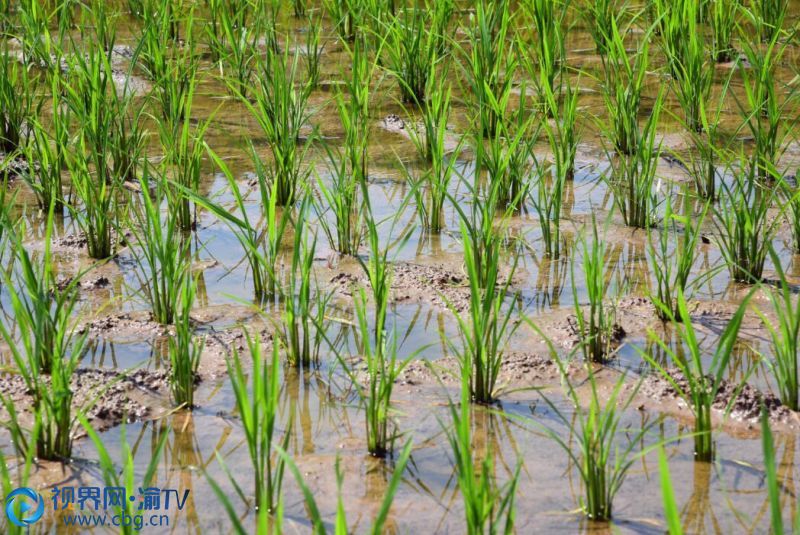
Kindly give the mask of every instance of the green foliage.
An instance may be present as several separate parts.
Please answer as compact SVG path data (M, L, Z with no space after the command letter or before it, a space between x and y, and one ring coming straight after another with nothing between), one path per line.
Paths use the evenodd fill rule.
M194 395L197 376L204 344L204 340L195 338L190 315L195 298L197 282L191 274L187 274L183 279L182 286L179 296L179 307L175 319L175 336L169 338L168 348L170 364L170 383L173 401L176 405L190 409L194 407Z

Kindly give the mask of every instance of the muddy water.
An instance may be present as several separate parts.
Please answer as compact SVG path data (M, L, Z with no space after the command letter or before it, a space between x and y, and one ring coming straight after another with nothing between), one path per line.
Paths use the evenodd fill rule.
M191 491L185 510L170 516L170 528L149 528L151 532L229 532L230 523L206 479L211 476L231 499L247 526L254 512L241 503L217 459L218 455L246 493L251 489L247 450L224 365L237 326L246 325L254 333L272 324L251 309L251 283L233 234L207 214L202 213L194 241L195 268L201 275L196 317L199 335L221 343L209 342L201 369L203 375L194 412L170 413L166 394L153 406L148 420L128 424L123 431L134 450L137 471L143 472L162 436L168 437L155 480L160 487ZM582 492L575 470L541 427L548 426L568 442L572 437L542 398L542 391L568 419L573 410L560 395L557 375L534 368L510 379L512 387L542 387L504 394L498 410L474 409L475 454L492 456L496 478L505 481L521 462L517 507L518 532L620 532L661 533L664 529L657 463L652 454L637 461L616 499L613 526L587 521L576 510ZM423 373L406 377L395 389L398 428L416 445L392 509L389 525L397 533L463 532L463 513L443 426L449 419L447 401L459 394L446 372L457 330L453 314L432 294L441 289L413 283L396 290L390 320L402 336L401 355L407 356L422 348L421 358L444 369L441 384ZM363 414L332 354L325 354L319 370L303 373L284 369L281 398L281 429L290 435L289 449L327 520L332 521L336 510L335 462L338 458L345 475L341 491L352 531L367 531L391 476L391 463L366 456ZM604 150L592 124L587 118L578 155L579 172L565 195L564 226L570 245L593 213L600 221L607 219L609 302L621 301L618 320L626 332L616 360L601 372L606 387L622 372L637 377L650 373L637 348L662 359L646 332L651 329L674 347L675 335L655 321L651 309L637 301L652 284L647 261L646 234L625 228L613 209L613 198L599 176L607 167ZM753 422L734 422L718 434L718 461L712 465L693 462L691 439L672 440L666 446L678 503L687 533L765 533L769 522L759 435ZM83 289L79 313L86 324L105 316L129 318L108 328L96 327L84 363L87 367L160 370L165 366L165 333L138 319L148 309L137 295L139 285L130 253L124 249L117 258L89 273L88 278L103 276L108 282ZM569 350L568 316L572 313L573 290L584 304L587 296L579 272L571 276L569 257L580 267L580 254L570 246L563 260L549 261L541 253L540 235L533 213L525 212L512 221L512 229L530 244L520 259L517 306L557 339L565 355ZM404 136L384 130L380 120L391 112L413 122L413 111L400 107L395 83L389 78L377 80L373 98L374 127L370 139L370 195L377 219L397 214L397 230L415 224L414 210L397 211L409 190L398 163L421 168L412 145ZM244 183L253 172L245 149L251 141L264 156L267 152L256 124L213 77L215 69L209 64L194 110L198 119L215 117L207 141ZM730 283L717 247L703 244L696 267L697 274L716 268L717 272L696 290L693 318L709 351L745 291ZM395 258L404 265L435 267L463 282L456 213L448 207L448 230L435 237L416 230ZM317 278L327 288L336 289L329 335L356 352L357 342L346 321L353 316L347 292L330 282L342 272L359 276L355 261L336 258L322 238L317 254ZM624 424L634 430L656 421L640 449L690 430L686 407L669 400L637 404L624 413ZM335 145L343 134L331 102L331 85L348 67L343 49L331 38L325 49L322 88L312 96L313 124ZM730 367L730 379L741 379L752 364L757 366L749 381L765 391L775 388L759 354L770 357L766 333L755 317L747 319L740 348ZM83 438L76 443L74 462L68 465L42 465L33 476L37 486L98 484L99 472L93 446ZM797 441L795 418L775 436L785 517L796 513ZM569 33L569 63L590 72L600 67L590 38L578 22ZM306 509L296 484L287 476L285 504L287 531L308 532ZM59 271L67 277L90 264L83 249L64 240L57 249ZM590 76L580 76L582 116L604 116L603 101ZM207 161L201 191L230 203L224 180ZM666 149L685 152L690 144L674 121L665 118L661 131ZM521 327L510 349L516 352L547 354L537 335ZM791 258L788 231L784 228L775 244L795 283L800 281L800 258ZM43 225L40 215L27 209L28 247L42 251ZM463 134L467 125L466 109L457 98L452 121L453 136ZM121 426L101 433L113 458L119 458ZM666 180L689 181L682 169L662 160L658 173ZM323 150L312 146L309 162L324 181L328 179ZM782 80L790 80L800 49L793 44L780 71ZM735 107L729 102L723 116L726 131L733 136L738 122ZM57 519L46 517L33 532L66 531ZM785 167L797 168L800 149L794 142L786 152ZM288 40L303 39L303 26L287 18ZM78 234L68 217L56 229L60 239ZM458 165L468 180L473 167L466 153ZM132 46L135 23L131 20L121 41ZM465 189L454 180L452 194L467 202ZM457 282L446 289L455 300L464 293ZM716 93L731 67L719 66ZM650 99L654 97L660 75L652 73ZM0 294L4 315L9 311L6 290ZM792 2L792 24L800 12L800 3ZM253 195L249 208L255 216L259 208ZM754 302L765 307L767 298L759 293ZM157 157L157 138L153 135L151 156ZM392 240L384 224L382 240ZM31 198L22 191L19 204ZM654 53L655 66L664 60Z

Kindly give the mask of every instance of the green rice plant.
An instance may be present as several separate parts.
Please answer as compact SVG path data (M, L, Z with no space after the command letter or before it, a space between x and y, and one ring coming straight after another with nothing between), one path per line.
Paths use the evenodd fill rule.
M322 56L325 46L321 39L322 23L320 16L314 16L309 14L307 18L307 24L305 45L305 49L302 56L306 67L307 84L309 91L316 89L319 85L321 70Z
M765 263L772 240L780 227L781 217L787 206L783 206L777 217L772 209L778 202L781 188L766 187L758 181L757 163L741 153L738 167L729 164L729 173L732 179L730 184L723 182L720 201L713 209L713 220L717 233L720 249L732 279L737 282L755 283L761 280Z
M544 254L553 260L561 257L561 247L563 240L561 234L561 215L566 177L563 172L564 170L557 161L550 165L544 162L537 161L536 165L537 173L536 187L532 188L529 194L532 204L538 218L544 246Z
M521 464L518 464L509 481L502 485L495 480L491 450L487 452L480 461L476 458L472 432L472 426L469 379L462 374L460 409L451 401L449 405L453 426L445 428L453 459L456 479L464 503L466 532L471 535L477 535L501 533L509 534L514 532L515 515L515 500Z
M178 300L178 313L175 318L175 336L169 338L168 349L170 364L170 384L173 400L177 406L192 409L194 405L194 396L200 362L205 340L194 338L190 314L195 298L197 287L197 280L188 272L183 278L181 291Z
M435 42L435 57L442 58L449 56L451 39L452 41L450 26L451 20L453 20L456 9L455 0L426 0L425 4L425 8L432 16L430 31Z
M788 0L750 0L750 10L755 17L755 26L761 41L768 42L780 35L783 30L783 24L788 13L789 4Z
M364 0L323 0L323 5L329 17L333 22L337 34L341 40L351 42L356 40L358 26L364 11Z
M4 272L5 289L9 296L15 324L10 326L0 321L0 335L7 346L15 367L15 373L19 374L32 398L33 431L25 429L13 401L5 396L0 397L8 416L6 426L10 432L12 442L18 454L25 455L35 443L37 458L48 460L67 460L71 455L76 420L72 405L73 397L71 378L82 357L88 331L79 334L73 314L77 302L80 274L60 289L57 284L50 250L54 213L51 204L46 223L44 255L39 263L35 263L21 241L24 231L13 236L14 260L17 265L15 279L10 272Z
M734 57L735 51L733 47L733 32L737 24L738 0L711 0L711 15L709 20L712 31L712 55L716 62L723 63L731 61Z
M704 115L706 111L706 102L708 98L713 80L714 69L707 57L703 36L698 27L697 18L687 14L680 50L680 55L668 57L672 70L676 95L685 115L685 124L687 129L696 132L702 131L704 123ZM686 4L691 4L693 0L683 0Z
M121 499L107 505L118 518L130 518L131 522L120 522L119 533L123 535L133 535L139 531L136 526L146 525L144 517L147 512L141 508L141 502L130 499L141 493L143 488L151 487L156 481L156 476L170 432L164 432L154 445L147 465L140 481L137 482L135 470L136 466L134 459L135 449L132 450L127 440L125 427L123 423L120 435L120 462L115 462L106 446L106 442L84 417L80 417L81 425L97 451L99 465L103 480L106 488L120 489Z
M278 269L282 244L291 215L289 210L278 205L278 186L276 182L268 182L267 173L253 147L251 153L256 165L256 176L258 181L260 213L259 221L252 221L247 211L246 199L230 169L218 155L206 145L206 150L218 168L227 179L238 215L207 198L188 192L187 193L193 201L212 212L215 216L228 224L243 248L252 274L255 300L262 302L277 297L280 289Z
M617 25L620 17L620 13L624 12L627 2L618 3L618 0L599 0L597 1L585 0L580 7L581 15L593 38L598 55L602 57L606 55L608 48L608 40L613 31L613 26Z
M604 300L610 292L610 282L606 277L605 268L608 257L606 241L600 239L596 222L593 217L592 224L592 239L590 244L584 235L579 237L581 255L582 277L576 277L575 262L571 262L570 269L573 292L573 299L581 349L585 362L604 363L612 355L613 345L614 310L606 310ZM585 285L589 303L586 311L579 301L578 288L581 284Z
M366 45L363 39L356 39L353 47L349 50L352 61L351 77L346 81L345 88L348 99L343 92L337 92L335 98L338 115L344 129L344 148L336 150L326 143L325 147L329 162L329 169L332 186L327 186L321 179L317 181L322 197L333 212L335 230L326 219L320 218L321 226L332 247L341 254L355 255L360 245L363 235L363 199L358 198L360 184L366 182L368 174L368 155L369 133L371 117L369 107L370 89L369 84L376 66L376 62L370 63L367 57Z
M616 18L611 20L609 33L605 36L606 53L603 57L604 77L601 88L609 121L601 129L613 143L616 152L622 155L632 155L636 152L642 136L638 122L642 96L649 64L649 32L642 40L633 59L629 57L624 39L625 35L631 31L630 27L620 28Z
M495 135L506 111L511 94L513 79L518 63L517 54L512 53L508 37L511 26L511 14L508 0L493 2L479 0L475 6L475 17L472 26L466 29L469 52L458 45L463 59L461 64L467 84L465 90L470 96L468 104L477 117L478 129L482 136L490 137Z
M692 210L692 204L685 198L683 203L684 209L682 215L673 211L671 196L667 194L665 204L664 227L655 237L652 229L648 227L648 263L655 278L656 290L650 297L656 309L657 315L663 320L680 319L677 307L677 291L686 292L700 240L701 230L710 206L709 202L705 203L701 212L696 217ZM671 243L675 243L675 248L671 248Z
M800 254L800 188L791 188L786 182L782 182L783 188L783 203L784 209L788 217L792 231L793 239L793 251Z
M253 76L257 69L259 55L258 44L261 37L261 27L259 18L254 18L252 27L241 24L247 10L247 5L242 5L239 10L219 8L218 13L218 20L214 20L214 24L206 26L213 57L219 65L220 74L226 81L233 94L246 98L248 94Z
M782 489L782 485L778 478L778 466L775 459L775 451L773 435L769 423L769 416L767 410L762 407L761 422L762 446L764 461L765 484L767 488L767 493L770 512L770 521L771 533L778 534L795 533L800 532L800 515L792 510L794 516L789 527L785 527L780 497Z
M678 62L683 62L686 57L686 41L688 37L688 24L692 21L696 22L699 15L699 0L678 0L674 2L667 0L654 0L649 4L652 6L654 27L659 36L662 50L667 59L667 64L669 72L674 78L678 78L679 74Z
M137 273L143 296L152 309L154 320L162 324L172 324L180 311L182 286L191 269L190 244L184 238L175 212L170 210L165 214L161 206L167 201L169 185L162 176L153 176L157 184L152 194L149 182L152 172L149 167L145 167L139 183L141 187L141 199L138 203L132 200L132 224L130 229L134 238L131 251L136 261Z
M667 531L669 535L683 535L683 531L679 514L670 477L668 461L663 446L659 450L659 476L664 506L664 514L667 524Z
M22 149L25 143L25 125L37 114L36 93L38 77L33 75L29 70L19 64L12 56L5 45L0 53L0 150L7 154Z
M295 87L299 77L298 73L299 55L295 55L293 60L289 59L288 47L284 53L267 52L266 60L261 62L254 95L255 104L242 97L242 101L261 127L272 154L270 181L275 184L277 204L281 206L288 206L294 204L296 191L305 186L309 171L302 166L309 146L302 147L300 140L301 129L307 124L310 116L308 101L311 90L310 84L306 83L299 90Z
M544 426L545 432L568 456L570 461L576 468L583 487L583 496L579 501L580 508L590 520L605 521L612 519L614 498L624 483L629 471L635 463L656 447L663 446L658 444L639 450L637 449L649 431L659 420L651 422L638 429L625 428L621 429L623 413L629 408L636 397L641 382L637 383L630 395L622 393L627 390L627 378L624 373L618 377L602 400L594 369L590 364L585 367L591 392L587 404L586 397L578 391L566 368L567 364L558 357L552 344L548 341L553 359L558 365L567 398L574 412L568 415L546 396L542 396L559 422L570 429L570 439L566 442L556 431ZM625 434L627 443L623 445L618 444L621 434Z
M310 240L306 231L308 212L311 202L310 196L306 195L298 210L293 223L294 239L292 259L287 285L284 294L284 310L280 331L283 344L287 349L287 360L292 366L307 367L319 363L319 350L324 337L319 328L323 323L325 311L334 293L325 293L318 287L316 294L312 294L313 267L317 241L316 233Z
M158 82L164 81L169 75L169 64L171 60L169 52L177 39L177 31L172 15L172 0L143 0L141 13L142 25L141 32L132 63L139 63L151 80ZM178 55L182 55L179 50Z
M777 324L773 325L761 312L757 310L770 335L772 351L772 359L768 361L777 385L781 401L786 406L793 410L797 410L800 405L800 366L797 359L800 354L800 303L793 294L792 288L786 277L785 272L781 265L780 259L774 249L770 248L770 255L778 276L777 288L771 288L768 293L772 308L777 318Z
M295 17L298 18L304 17L306 14L306 0L293 0L292 2L293 12Z
M557 117L558 110L552 107L548 103L547 95L555 93L557 85L565 66L566 52L565 44L566 30L564 26L567 16L570 0L559 1L549 0L526 0L523 5L530 17L536 32L536 40L532 53L536 63L536 75L533 79L542 103L545 107L548 117Z
M234 349L233 358L227 365L232 387L235 395L237 412L242 425L250 461L252 467L255 502L257 509L266 513L274 513L281 502L283 478L286 465L285 458L277 453L280 382L280 372L279 353L281 349L279 341L275 339L271 359L262 354L261 340L245 331L245 336L252 361L252 369L245 370L238 352ZM241 498L246 501L242 490L230 475L231 480ZM282 442L283 450L287 449L290 435L287 431Z
M656 143L656 129L663 103L664 93L661 89L650 114L642 130L634 151L631 155L608 155L611 162L611 176L607 178L608 184L614 195L614 200L627 226L638 228L646 228L651 225L658 198L654 190L655 175L662 145Z
M29 487L29 482L31 469L34 464L36 455L35 448L29 447L26 451L20 452L20 456L16 468L16 473L12 475L4 453L0 450L0 490L3 496L7 496L14 490L21 487ZM8 535L22 535L29 533L29 528L20 526L10 522L6 522L3 527ZM19 519L22 517L21 505L17 504L13 509Z
M49 73L54 72L58 59L58 44L61 40L53 37L50 31L50 20L55 15L54 11L49 9L47 4L38 0L20 0L18 3L17 18L19 26L20 39L23 51L23 60L26 65L34 65L42 68Z
M785 53L787 44L781 41L776 33L765 46L758 42L754 42L743 35L740 41L744 58L740 58L740 62L749 61L750 67L741 71L745 97L740 98L736 92L732 93L743 121L741 128L745 128L753 139L753 152L758 168L758 175L763 179L778 180L780 176L779 162L787 147L790 134L799 119L794 111L798 92L797 88L791 85L780 87L777 78L776 71Z
M430 14L426 9L412 7L404 9L385 25L386 37L385 49L388 61L388 67L398 82L403 103L421 104L430 96L426 93L429 75L439 61L437 54L438 37L425 26Z
M639 350L640 355L651 365L687 404L694 418L694 453L696 461L711 462L714 456L714 444L712 430L712 407L721 384L727 373L729 363L752 292L746 297L720 334L709 361L707 351L701 349L683 292L679 290L677 294L677 305L680 321L675 323L675 328L680 340L681 349L671 347L655 332L650 332L650 337L670 359L671 364L679 369L685 380L686 387L679 386L675 379L662 364L656 361L643 351ZM732 396L727 412L736 396Z

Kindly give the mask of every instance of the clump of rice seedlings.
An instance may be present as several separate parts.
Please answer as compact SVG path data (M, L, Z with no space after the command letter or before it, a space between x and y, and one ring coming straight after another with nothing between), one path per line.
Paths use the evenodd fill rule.
M37 458L48 460L65 460L71 456L75 423L72 404L71 378L82 356L88 331L79 334L72 314L78 299L79 275L62 288L57 285L50 250L54 214L52 204L47 217L44 254L39 264L33 260L22 242L23 231L13 237L16 281L10 273L4 272L5 290L8 294L15 324L10 326L0 321L0 335L7 346L16 368L32 398L33 432L26 429L20 419L12 399L2 396L1 400L8 415L7 425L16 451L23 456L35 442Z
M558 365L566 394L574 413L566 414L546 396L542 396L559 422L570 429L570 441L564 441L555 430L544 427L546 433L568 456L571 462L577 469L583 488L583 496L579 501L580 508L590 520L605 521L612 519L614 497L622 486L631 467L657 445L637 451L637 447L657 420L645 425L639 429L621 428L623 413L630 407L638 392L640 381L629 395L623 395L628 380L623 372L614 383L606 399L601 400L600 389L596 381L594 369L589 364L585 367L591 392L586 407L586 396L579 393L569 376L565 363L558 356L549 340L553 359ZM627 443L623 445L618 444L621 434L625 434Z
M732 43L733 31L736 26L736 18L739 4L737 0L711 0L711 12L709 20L712 31L712 55L716 62L723 63L731 61L734 57L734 49Z
M261 35L259 21L256 17L252 25L247 27L244 23L248 9L246 3L237 9L232 6L225 8L219 7L213 15L212 23L205 28L209 36L210 48L215 61L219 64L220 75L225 79L233 94L245 98L248 93L253 75L256 70L259 53L258 44Z
M626 225L637 228L646 228L650 226L657 203L657 198L654 189L655 175L658 159L661 152L661 146L656 144L656 129L663 103L663 89L655 101L651 114L643 127L634 151L631 155L609 156L611 163L611 176L607 178L609 186L613 192L615 203L621 214Z
M245 336L252 361L252 368L246 371L238 352L234 349L233 359L227 364L236 403L237 412L242 425L254 479L254 499L257 512L265 514L274 513L281 502L281 491L286 463L284 458L277 453L279 410L279 398L281 389L279 353L281 348L279 341L275 341L270 359L263 354L261 340L245 331ZM229 472L230 477L243 501L247 501L242 491ZM283 450L287 448L290 434L286 432L282 444Z
M770 254L778 276L777 288L770 289L768 293L773 310L777 318L777 324L773 325L759 310L764 324L769 332L772 344L772 358L769 363L779 390L781 402L792 410L796 410L800 405L800 367L798 363L798 355L800 355L800 301L794 295L778 257L774 250L770 248Z
M170 384L173 401L176 405L190 409L194 407L194 394L204 341L194 337L190 314L195 299L197 282L191 274L187 273L184 277L178 300L178 312L175 318L175 336L169 338L168 350L170 363Z
M50 20L55 14L52 10L48 10L48 6L39 0L21 0L18 4L18 15L17 19L19 24L20 39L23 51L23 60L26 65L34 65L42 68L49 72L53 72L58 65L59 56L58 45L61 39L55 40L50 31Z
M242 246L250 268L253 281L255 299L260 302L277 297L279 292L279 275L278 271L281 246L290 217L290 212L278 205L278 186L276 182L269 182L265 170L253 148L251 152L256 165L256 173L259 189L259 202L261 213L258 221L252 221L247 211L246 199L242 194L237 181L228 167L219 156L206 146L209 155L226 178L235 204L238 215L207 198L189 193L190 197L196 203L211 211L215 216L227 223Z
M295 17L298 18L304 17L306 14L306 0L293 0L292 2L293 12Z
M294 203L296 191L304 186L309 172L302 167L307 148L303 148L300 141L301 129L307 124L310 114L308 103L311 85L306 83L299 89L295 88L298 77L299 54L290 61L288 47L284 53L267 52L266 59L260 63L258 81L254 94L255 104L242 97L242 101L257 121L263 132L272 155L270 174L270 181L275 184L276 194L276 202L281 206L288 206Z
M769 42L781 34L784 22L788 12L789 0L752 0L750 10L751 12L750 17L754 19L756 30L762 42Z
M430 31L435 42L435 57L439 58L443 58L449 54L450 48L451 32L449 28L456 9L455 0L426 0L425 4L425 8L432 16Z
M305 196L298 210L293 224L294 240L292 260L287 285L284 292L284 305L285 309L281 328L283 344L287 349L287 360L292 365L300 367L308 367L319 362L319 350L324 337L319 327L323 324L325 309L333 294L330 292L325 294L318 288L316 294L312 294L313 266L317 240L316 233L310 240L306 231L308 212L311 200L309 196ZM316 301L316 305L312 299L312 295Z
M164 432L149 452L150 458L141 480L137 482L135 473L136 465L134 458L135 450L131 449L126 437L126 430L123 424L120 436L121 459L119 463L115 463L107 448L104 440L84 417L80 417L81 425L97 451L99 466L106 488L118 490L121 498L113 502L109 499L108 508L119 518L130 518L131 522L120 522L119 533L123 535L132 535L140 531L136 527L144 524L143 515L147 513L141 509L141 502L131 500L129 497L134 497L144 489L156 483L156 476L170 432Z
M37 165L24 167L21 173L22 178L35 194L38 206L42 210L46 210L51 204L58 213L62 213L64 204L62 171L66 164L65 160L67 152L66 147L51 142L50 134L45 129L38 120L32 119L29 124L30 129L27 141L21 151L28 162L37 162ZM60 128L60 119L54 119L55 128Z
M548 105L547 95L555 93L557 88L557 81L563 72L566 53L565 44L566 31L564 25L570 1L538 0L527 0L524 5L532 20L536 33L536 42L532 52L536 63L536 75L533 79L543 104L549 117L556 117L558 110Z
M151 80L158 82L165 80L169 73L170 56L168 52L177 41L176 30L173 24L173 19L171 13L172 0L143 0L141 16L142 22L141 34L134 54L133 63L139 63ZM178 55L182 54L178 50Z
M363 200L359 198L359 185L366 182L368 174L368 152L370 119L369 100L370 90L369 85L376 63L369 64L364 39L357 39L350 52L352 60L351 76L345 83L346 98L344 92L337 92L335 99L338 114L345 133L344 148L335 150L329 144L325 145L329 161L329 169L332 186L327 186L321 178L317 183L323 198L333 212L335 228L322 216L320 222L332 248L342 254L353 255L358 251L363 235Z
M511 94L514 73L518 62L508 43L508 37L511 26L511 17L508 0L493 2L481 0L476 3L474 24L466 30L470 50L467 54L462 48L464 77L467 81L466 91L471 95L469 101L471 108L477 116L478 129L482 136L490 137L495 135L504 116Z
M709 361L707 351L701 349L683 292L679 290L677 296L677 306L680 319L674 326L679 337L681 349L673 348L656 333L651 333L651 338L670 359L670 363L679 369L686 382L685 388L677 384L676 380L661 363L657 362L640 349L640 354L686 402L694 418L694 453L697 461L712 462L714 455L714 446L711 414L716 395L727 372L728 364L733 353L738 333L752 293L747 296L720 335ZM729 410L734 396L726 409Z
M622 155L631 155L636 152L642 135L639 128L638 119L649 62L649 54L648 35L642 40L633 59L629 57L623 36L630 31L628 27L621 31L616 18L610 22L610 29L605 41L606 53L603 57L604 75L602 93L610 125L601 128L612 141L615 151Z
M426 9L411 7L404 9L389 22L386 26L387 33L385 50L387 54L389 69L397 79L403 102L420 104L427 99L428 77L432 69L436 68L438 61L437 51L438 37L426 27L426 22L430 15Z
M434 234L441 232L444 227L444 206L453 177L458 173L456 169L463 142L463 137L454 150L448 154L445 143L448 131L447 126L451 111L451 88L441 77L436 83L428 98L422 105L422 114L423 132L419 133L413 128L408 130L419 154L430 162L430 168L424 171L420 178L415 178L407 171L407 178L412 184L416 207L423 229ZM421 186L425 186L427 191L423 191ZM428 200L424 199L427 192Z
M625 9L627 1L620 4L618 0L599 0L597 1L585 0L581 7L581 13L588 27L594 41L597 52L601 57L606 55L608 48L608 40L613 31L613 26L618 23L619 13Z
M165 214L161 207L168 197L168 185L163 177L156 177L156 187L151 194L149 182L152 171L146 167L139 183L141 187L141 201L132 200L132 222L131 229L134 239L131 250L137 264L137 276L141 285L141 293L150 306L155 320L162 324L172 324L179 313L181 293L185 278L190 275L191 261L189 243L184 238L178 220L178 216L172 209Z
M319 85L321 73L321 64L322 56L325 46L321 39L322 25L321 16L308 15L307 20L305 47L302 55L306 70L306 82L309 90L316 89Z
M359 23L364 12L363 4L363 0L324 0L323 5L334 25L334 27L340 39L345 41L355 42Z
M603 300L609 292L610 282L606 277L605 268L608 256L606 243L599 236L596 221L592 220L592 239L589 243L585 236L580 237L580 247L582 271L582 278L576 277L575 262L570 265L575 313L580 341L580 346L585 362L604 363L613 352L613 340L615 317L613 309L607 310ZM585 285L589 303L586 311L579 301L578 288L581 284Z
M664 227L655 237L652 229L648 228L648 254L649 265L655 278L656 290L650 297L661 320L680 319L677 307L677 291L685 293L689 283L689 279L695 260L696 251L700 242L700 232L710 206L709 202L705 203L701 212L696 217L692 210L692 204L685 198L683 202L684 209L682 215L673 211L672 201L668 193L663 223ZM671 243L676 243L675 247L671 249Z
M699 0L679 0L675 2L668 0L654 0L650 3L653 19L654 29L661 38L660 43L668 64L669 72L673 77L677 77L679 73L677 68L676 61L682 61L685 56L685 51L689 20L696 21L699 15Z
M36 92L37 78L11 56L6 45L0 53L0 150L7 154L23 148L25 140L25 126L36 113Z
M721 251L732 279L737 282L754 283L761 280L765 263L772 240L780 225L781 217L776 217L772 209L780 195L780 188L766 187L758 181L757 164L742 153L738 167L729 164L730 183L723 181L719 204L713 207L714 221ZM786 206L781 209L781 216Z
M678 49L667 48L669 62L671 66L676 94L685 114L685 124L687 129L696 132L702 132L707 100L713 80L713 66L707 59L706 49L701 32L698 27L697 16L692 16L692 10L686 14L685 25L681 34L681 45ZM695 9L700 8L695 3ZM693 3L689 0L687 4Z
M491 451L485 453L481 461L477 459L472 433L472 424L469 381L462 374L460 409L451 401L449 405L452 422L445 430L453 458L455 474L464 505L466 534L475 535L490 533L514 533L515 501L520 469L519 463L508 481L501 486L495 479L493 462Z

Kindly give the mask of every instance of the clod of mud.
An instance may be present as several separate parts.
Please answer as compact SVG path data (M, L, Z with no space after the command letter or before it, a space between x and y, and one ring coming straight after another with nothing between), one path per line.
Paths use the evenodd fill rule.
M730 407L729 417L740 422L751 423L757 422L761 415L762 405L767 409L771 421L783 423L796 423L797 415L787 407L783 405L779 399L771 393L764 393L747 383L741 387L723 378L716 393L712 407L723 414ZM659 374L653 374L644 380L640 389L640 393L658 401L675 400L682 400L688 396L689 388L688 382L678 367L665 370L672 382ZM713 381L713 377L708 376L708 381Z
M81 329L81 333L88 326L90 336L101 337L118 341L130 340L138 341L145 337L151 337L165 335L169 332L167 327L154 321L151 312L127 312L95 319Z
M73 393L73 408L76 412L82 408L88 407L86 414L87 418L97 430L104 430L125 421L132 422L144 419L153 415L153 408L158 405L158 399L169 392L168 372L162 371L135 370L128 373L107 369L80 368L75 371L71 381L71 389ZM22 377L15 374L3 374L0 378L0 394L13 404L24 424L32 418L30 412L33 398ZM5 408L0 406L0 414L5 415ZM45 376L41 379L47 384L50 378Z

